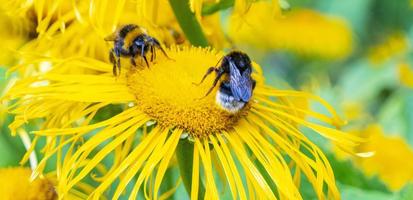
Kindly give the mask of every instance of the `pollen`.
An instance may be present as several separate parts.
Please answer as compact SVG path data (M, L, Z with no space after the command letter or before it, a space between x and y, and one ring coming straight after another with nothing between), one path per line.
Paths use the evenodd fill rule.
M166 49L169 59L157 52L157 60L151 63L150 67L131 67L127 75L127 80L128 86L136 99L136 105L144 112L155 120L159 125L171 128L180 128L187 132L192 136L197 137L203 137L224 131L229 129L235 125L240 117L246 114L249 106L245 106L242 110L236 113L230 113L220 108L216 103L216 94L219 84L219 82L212 92L206 96L207 91L212 87L215 76L213 73L208 76L202 84L198 84L206 72L209 67L217 65L218 61L222 58L223 54L212 50L203 48L187 47L181 48L173 47L170 49Z

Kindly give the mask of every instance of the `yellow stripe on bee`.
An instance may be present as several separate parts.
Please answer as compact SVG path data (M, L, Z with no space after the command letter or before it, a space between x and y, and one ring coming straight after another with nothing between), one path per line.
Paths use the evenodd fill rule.
M135 38L140 35L145 34L146 34L146 31L145 30L138 27L138 28L133 29L133 30L128 33L127 34L124 39L124 47L129 47L132 43Z

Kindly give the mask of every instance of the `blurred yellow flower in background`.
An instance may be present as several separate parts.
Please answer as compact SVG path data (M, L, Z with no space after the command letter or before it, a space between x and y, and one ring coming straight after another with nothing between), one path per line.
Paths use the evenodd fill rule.
M336 59L344 58L352 52L353 44L351 28L342 19L327 16L311 10L301 9L293 10L283 14L274 15L272 7L273 5L266 1L260 1L251 5L249 12L243 17L231 16L229 24L229 37L237 44L251 46L261 49L286 50L299 54L309 56L314 56L323 58Z
M413 70L409 64L407 63L402 63L398 65L398 67L399 77L402 84L408 87L413 88Z
M346 120L350 121L364 119L368 116L367 115L365 109L366 109L365 106L362 105L362 103L354 101L344 101L342 104L342 110Z
M54 189L53 183L49 180L45 178L37 178L34 180L30 180L31 172L30 168L17 167L13 168L6 168L0 169L0 199L4 199L7 200L11 199L22 200L52 200L57 199L57 194Z
M407 184L413 181L413 149L407 144L405 140L397 136L389 136L384 133L382 127L377 124L372 124L363 130L351 132L355 135L363 137L368 137L369 141L357 147L357 151L366 152L374 152L373 156L366 158L358 159L352 158L355 164L362 169L365 174L369 176L378 176L391 190L396 191L402 188ZM350 157L340 155L340 150L338 150L338 156L344 159Z
M0 199L11 200L54 200L59 198L59 197L55 188L57 182L55 173L50 173L39 177L33 178L31 169L24 167L14 167L10 168L0 168ZM67 195L64 199L73 200L78 200L85 199L89 196L87 194L91 192L93 187L87 184L83 183L78 183Z
M216 14L210 15L205 17L200 21L204 31L205 35L208 39L208 40L211 45L212 46L217 49L222 49L229 46L229 42L228 42L221 25L221 18L219 13L214 13Z
M386 40L377 45L374 46L370 49L368 57L375 64L379 64L387 60L387 59L396 57L401 55L405 53L408 48L408 39L404 34L400 33L394 33L386 38Z
M34 28L34 24L28 19L23 16L14 16L15 13L8 12L6 7L4 5L0 5L0 38L2 38L2 44L0 47L1 54L0 55L0 65L5 66L12 64L16 59L15 55L18 48L20 48L23 44L29 40L30 35Z

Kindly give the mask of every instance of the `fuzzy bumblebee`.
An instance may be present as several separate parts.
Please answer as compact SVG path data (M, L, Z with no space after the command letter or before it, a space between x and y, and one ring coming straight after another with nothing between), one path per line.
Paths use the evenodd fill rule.
M129 57L132 65L136 67L136 63L135 59L139 56L143 59L147 67L149 67L149 63L146 56L148 52L151 52L151 56L150 61L151 63L156 57L156 48L162 51L165 56L169 58L157 39L147 34L145 29L134 24L128 24L119 28L116 32L109 36L104 39L107 41L113 41L114 47L110 50L109 54L109 58L113 66L113 73L116 77L120 73L121 69L120 57Z

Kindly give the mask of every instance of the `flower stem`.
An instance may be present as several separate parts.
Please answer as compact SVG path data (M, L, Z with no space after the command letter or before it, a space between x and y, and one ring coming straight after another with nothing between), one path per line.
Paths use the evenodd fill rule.
M202 16L211 15L221 10L224 10L234 6L234 1L236 0L221 0L217 3L208 4L204 6L203 5L202 11Z
M176 152L176 156L178 161L180 172L181 177L187 192L190 196L191 192L192 176L193 164L193 160L194 144L189 142L188 140L180 140L177 147ZM198 197L198 199L204 199L205 189L203 185L201 179L199 182Z
M200 46L204 47L208 46L208 42L203 32L201 27L196 18L194 13L191 12L189 5L188 0L169 0L171 6L180 26L187 38L191 43L192 44L196 46Z

